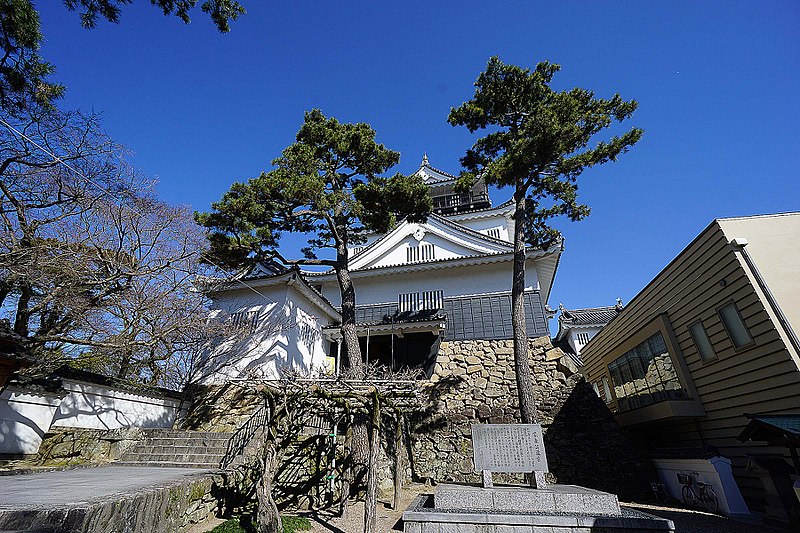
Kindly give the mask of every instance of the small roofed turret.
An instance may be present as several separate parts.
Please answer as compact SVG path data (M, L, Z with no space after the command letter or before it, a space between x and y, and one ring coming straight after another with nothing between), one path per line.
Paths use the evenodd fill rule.
M491 201L488 194L488 188L483 179L479 178L467 192L456 192L455 185L458 176L436 169L429 164L427 153L424 153L421 164L415 175L419 175L429 187L433 201L433 213L445 215L483 209L491 207Z

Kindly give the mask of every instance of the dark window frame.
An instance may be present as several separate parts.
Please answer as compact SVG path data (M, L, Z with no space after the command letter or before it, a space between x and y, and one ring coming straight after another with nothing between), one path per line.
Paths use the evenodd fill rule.
M697 351L702 364L709 364L719 360L719 356L712 343L708 334L707 330L704 325L702 319L698 319L687 326L687 330L694 345ZM692 329L692 327L699 325L706 340L711 350L711 356L707 358L703 356L702 350L698 342Z
M755 340L741 313L735 300L730 300L715 309L715 310L731 343L736 353L747 350L755 346L756 344ZM732 305L750 341L746 343L737 346L737 345L721 311Z

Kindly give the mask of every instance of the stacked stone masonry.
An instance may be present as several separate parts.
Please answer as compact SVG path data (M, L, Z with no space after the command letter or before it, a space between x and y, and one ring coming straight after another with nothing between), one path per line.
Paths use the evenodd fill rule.
M479 475L473 472L471 438L471 425L477 423L511 423L520 421L513 358L513 340L473 340L442 342L428 389L432 404L430 412L416 420L410 456L414 478L441 482L479 482ZM543 427L548 460L553 480L562 483L575 484L627 495L637 495L646 490L650 476L643 461L607 408L559 349L553 347L548 336L529 341L529 353L539 420ZM519 476L499 475L497 481L522 481Z

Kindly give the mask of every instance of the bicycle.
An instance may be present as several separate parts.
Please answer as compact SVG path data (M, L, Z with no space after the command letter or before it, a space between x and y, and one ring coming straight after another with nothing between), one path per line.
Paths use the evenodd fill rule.
M719 509L719 503L717 495L710 484L699 482L696 478L699 474L695 472L691 474L681 472L677 474L678 481L682 486L682 497L684 504L690 507L696 507L700 502L709 512L716 513Z

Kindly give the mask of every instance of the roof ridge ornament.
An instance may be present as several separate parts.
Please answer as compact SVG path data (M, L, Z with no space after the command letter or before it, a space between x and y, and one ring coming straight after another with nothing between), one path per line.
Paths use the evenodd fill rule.
M429 162L427 154L427 153L425 150L420 166L420 168L424 167L429 166Z

